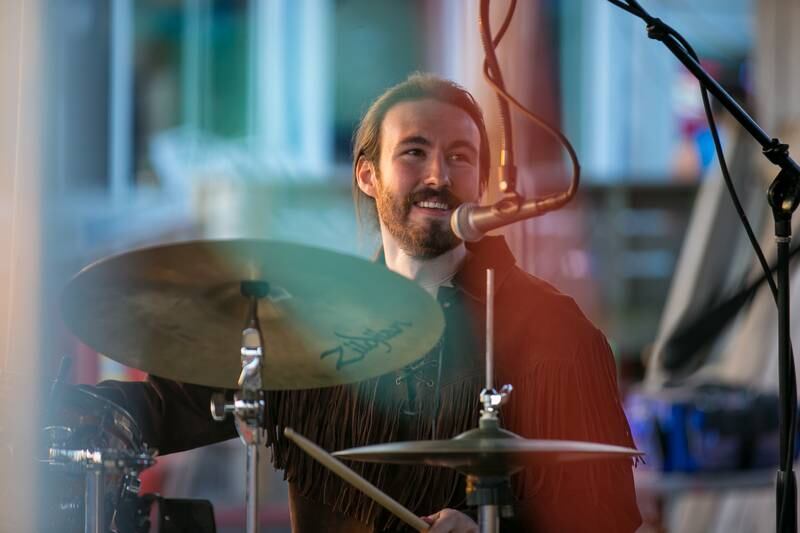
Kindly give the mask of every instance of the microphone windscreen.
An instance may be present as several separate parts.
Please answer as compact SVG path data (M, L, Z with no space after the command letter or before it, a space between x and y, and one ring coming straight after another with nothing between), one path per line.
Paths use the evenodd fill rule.
M470 213L477 205L473 203L463 203L455 210L451 216L451 228L454 234L463 241L473 242L479 240L484 236L483 233L471 227L470 220Z

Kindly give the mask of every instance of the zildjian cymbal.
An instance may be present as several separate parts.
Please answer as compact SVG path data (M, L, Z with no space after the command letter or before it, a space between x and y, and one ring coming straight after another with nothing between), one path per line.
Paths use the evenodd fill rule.
M241 294L242 282L266 282L268 295L258 300L257 313L264 339L262 378L265 390L325 387L358 381L396 370L422 357L434 347L443 333L444 319L438 304L419 285L378 265L359 258L296 244L259 240L222 240L186 242L137 250L106 258L86 267L69 282L62 295L62 315L67 326L84 344L116 361L160 377L213 387L236 388L241 369L240 353L242 333L248 317L249 299Z
M495 427L483 427L465 432L450 440L439 440L396 442L358 447L332 453L342 459L365 462L404 464L421 464L448 467L469 475L507 475L525 466L581 461L636 457L644 454L638 450L625 447L600 443L545 439L537 440L522 438L511 432Z

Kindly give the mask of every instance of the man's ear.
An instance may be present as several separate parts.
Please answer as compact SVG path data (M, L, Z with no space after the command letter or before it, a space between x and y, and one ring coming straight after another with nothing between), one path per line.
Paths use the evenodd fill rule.
M367 195L373 198L376 197L377 186L376 182L377 178L374 166L367 158L362 156L359 159L356 166L356 178L359 189Z

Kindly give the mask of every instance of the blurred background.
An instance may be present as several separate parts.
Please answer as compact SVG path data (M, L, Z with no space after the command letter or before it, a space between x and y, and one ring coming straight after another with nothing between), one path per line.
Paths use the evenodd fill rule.
M143 379L143 375L93 352L68 333L59 316L59 293L73 274L97 259L142 246L181 240L244 237L286 240L368 257L377 249L376 234L356 222L350 195L351 133L373 98L414 71L430 71L462 83L482 102L496 154L499 120L494 97L482 76L477 0L7 0L0 5L0 444L0 513L11 520L8 531L26 531L37 512L37 489L33 470L43 401L63 355L73 357L70 383L94 383L103 379ZM621 386L638 445L652 457L636 474L645 531L765 531L774 529L773 491L776 370L776 316L767 290L755 290L736 300L760 275L722 184L696 82L661 44L648 39L642 22L601 0L532 0L520 2L498 54L509 90L534 111L561 127L577 148L584 174L578 197L564 210L507 228L505 232L520 265L573 297L608 337L617 358ZM796 148L800 139L800 72L798 66L800 5L792 0L642 0L644 7L684 34L702 58L704 67L771 133ZM211 499L221 532L243 529L244 446L234 441L164 458L143 474L144 489L169 496ZM735 183L768 257L774 256L765 192L776 172L760 159L758 146L717 109L723 143ZM521 191L531 196L565 188L570 174L558 145L521 116L514 116ZM276 531L288 530L286 491L280 476L265 465L262 520ZM493 25L499 27L509 2L492 1ZM722 317L718 305L732 300L742 303ZM768 421L756 432L748 417Z

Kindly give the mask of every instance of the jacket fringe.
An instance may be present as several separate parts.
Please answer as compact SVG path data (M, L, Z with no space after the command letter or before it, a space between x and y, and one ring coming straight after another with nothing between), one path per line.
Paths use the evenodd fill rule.
M374 524L376 530L401 530L404 524L366 496L321 465L283 436L282 429L288 426L330 452L361 446L407 440L448 439L477 426L479 394L482 384L482 376L472 376L443 386L441 390L441 405L437 423L437 435L432 435L433 394L418 394L414 408L419 414L408 420L401 421L404 402L397 400L394 376L388 375L351 385L320 389L271 392L268 397L267 416L267 444L272 450L272 462L276 468L284 470L284 478L295 485L303 496L319 501L337 511L367 524ZM417 515L431 514L445 507L463 508L465 498L463 476L450 469L438 467L349 462L349 466L360 475L382 489Z

